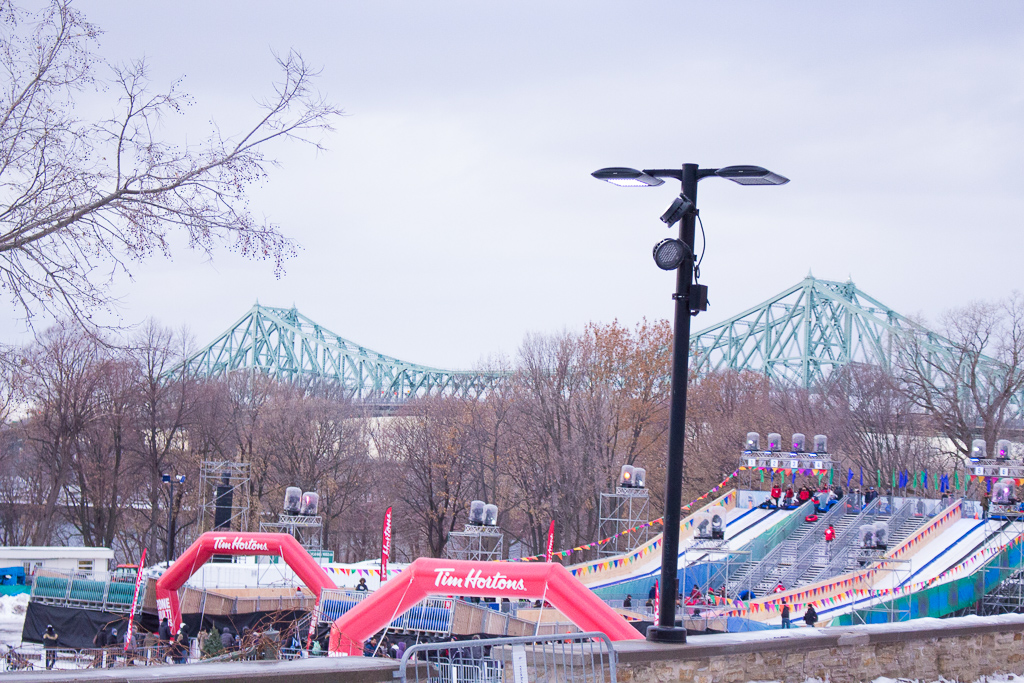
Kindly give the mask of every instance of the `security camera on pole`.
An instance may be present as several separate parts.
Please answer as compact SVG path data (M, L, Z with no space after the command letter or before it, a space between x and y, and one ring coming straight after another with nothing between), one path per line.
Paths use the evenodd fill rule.
M708 307L708 291L706 286L694 283L694 246L697 215L697 184L701 179L712 176L724 177L742 185L779 185L787 183L788 179L757 166L735 166L719 169L700 169L697 164L683 164L682 169L658 169L642 170L619 167L601 169L591 174L596 178L624 187L652 187L662 185L665 177L681 181L682 191L660 218L670 227L679 222L679 238L660 241L654 248L655 263L664 270L676 270L675 313L671 383L669 436L662 559L658 613L658 622L647 629L647 639L656 642L686 642L686 629L675 625L675 602L677 594L678 553L682 498L683 455L690 329L690 318Z

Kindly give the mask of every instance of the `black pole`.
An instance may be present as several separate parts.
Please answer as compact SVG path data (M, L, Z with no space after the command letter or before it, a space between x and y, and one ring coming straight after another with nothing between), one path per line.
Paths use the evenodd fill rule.
M647 639L656 642L682 643L686 641L686 629L675 625L675 603L679 590L677 578L678 569L679 530L681 518L681 491L683 471L691 307L689 299L694 267L693 256L696 216L692 212L680 221L679 239L690 248L691 257L684 260L677 270L677 282L675 300L669 428L661 579L658 623L648 628ZM684 164L682 168L682 193L697 207L698 164Z
M174 559L174 541L173 518L173 498L174 480L173 475L169 482L170 490L168 512L168 541L167 539L168 556L167 560L170 564Z

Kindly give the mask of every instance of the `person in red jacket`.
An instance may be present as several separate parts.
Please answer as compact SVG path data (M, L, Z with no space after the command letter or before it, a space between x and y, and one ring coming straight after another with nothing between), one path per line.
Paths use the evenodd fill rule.
M779 507L779 501L781 497L781 490L779 486L774 486L771 490L771 498L774 499L776 508Z
M824 533L824 537L826 542L826 546L828 550L828 556L830 560L832 556L832 543L835 541L836 535L833 525L830 524Z

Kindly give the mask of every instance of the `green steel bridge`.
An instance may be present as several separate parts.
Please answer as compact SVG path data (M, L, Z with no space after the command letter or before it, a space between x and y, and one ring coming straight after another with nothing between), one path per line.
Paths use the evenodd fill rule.
M298 310L263 306L257 303L249 312L211 343L189 357L174 372L184 371L198 376L213 377L240 370L256 370L280 381L323 381L342 385L349 396L360 402L390 404L403 402L413 397L442 394L474 398L483 394L502 378L502 374L444 370L406 362L363 347L328 330L302 314Z
M895 370L897 361L914 364L939 387L955 381L965 388L970 378L972 359L957 350L952 342L892 309L858 289L852 281L838 282L817 279L810 275L800 283L737 315L691 335L690 346L693 368L699 374L722 370L762 372L780 385L814 389L834 370L852 362ZM980 372L978 379L980 388L995 391L1006 371L1005 365L985 356L976 358ZM1018 418L1022 415L1024 396L1018 394L1010 405L1010 414Z
M947 345L943 339L859 290L852 281L843 283L816 279L810 275L800 283L747 310L691 336L691 352L696 372L723 370L756 370L783 384L812 388L835 369L852 362L890 368L894 357L894 343L902 337L923 336L930 351L940 353Z
M897 355L912 348L920 364L943 376L952 365L956 377L958 360L951 343L861 291L851 282L826 281L809 276L800 283L743 312L691 336L692 367L698 374L722 370L762 372L782 385L814 388L835 369L854 362L892 369ZM180 368L201 376L216 376L238 370L257 370L282 381L323 381L342 385L355 400L373 403L400 403L413 397L428 395L453 395L471 398L482 396L508 375L498 373L444 370L410 363L370 350L330 331L295 310L257 305L208 346L189 357ZM983 374L996 375L1004 369L992 359L981 358ZM1020 415L1021 400L1019 396L1012 413Z

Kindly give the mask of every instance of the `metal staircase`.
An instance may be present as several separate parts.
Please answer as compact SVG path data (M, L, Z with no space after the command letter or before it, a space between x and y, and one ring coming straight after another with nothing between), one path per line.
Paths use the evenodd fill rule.
M745 592L759 594L763 594L765 584L770 582L768 575L778 567L786 563L787 558L795 558L803 546L804 539L815 529L820 528L822 522L827 525L840 506L836 506L814 523L803 522L804 518L814 510L814 501L808 501L792 513L798 525L783 539L775 539L773 546L760 560L756 558L739 568L730 578L727 591L730 596L738 597ZM777 584L771 583L772 589Z
M783 550L774 566L768 568L755 589L756 594L764 595L772 591L781 584L785 588L792 588L798 579L816 559L820 555L825 554L824 530L829 525L844 527L848 505L844 500L835 505L816 522L807 524L799 538L793 539L784 544Z

